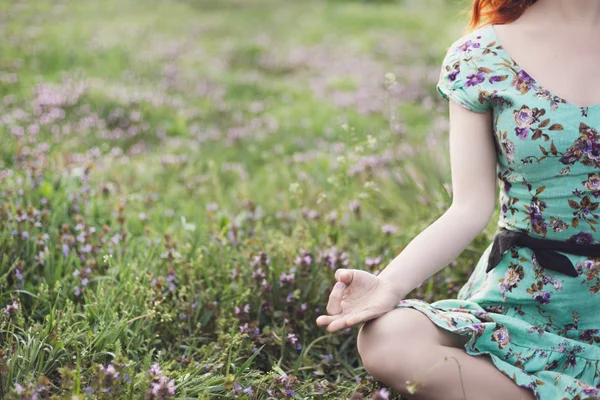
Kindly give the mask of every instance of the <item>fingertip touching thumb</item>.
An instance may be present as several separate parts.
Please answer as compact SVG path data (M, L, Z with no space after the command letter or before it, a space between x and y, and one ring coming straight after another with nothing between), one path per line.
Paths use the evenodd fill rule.
M346 270L347 269L338 269L336 272L336 279L347 284L349 284L351 280L351 272Z

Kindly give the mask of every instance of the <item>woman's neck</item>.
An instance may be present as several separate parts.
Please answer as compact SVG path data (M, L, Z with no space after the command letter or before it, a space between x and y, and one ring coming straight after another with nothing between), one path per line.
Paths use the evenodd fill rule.
M521 23L527 23L531 22L538 25L557 26L564 26L584 28L591 28L600 26L600 0L538 0L527 9L519 19Z

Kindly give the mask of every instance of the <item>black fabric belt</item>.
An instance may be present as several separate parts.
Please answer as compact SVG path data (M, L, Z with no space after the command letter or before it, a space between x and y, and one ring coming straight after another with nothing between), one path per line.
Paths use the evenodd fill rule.
M542 268L553 270L574 277L578 276L577 271L568 257L557 252L558 251L570 254L581 255L592 257L600 257L600 244L583 244L579 243L555 240L536 238L530 236L525 232L509 230L502 228L495 235L487 266L486 272L490 271L498 265L503 255L511 246L526 247L532 249L538 263Z

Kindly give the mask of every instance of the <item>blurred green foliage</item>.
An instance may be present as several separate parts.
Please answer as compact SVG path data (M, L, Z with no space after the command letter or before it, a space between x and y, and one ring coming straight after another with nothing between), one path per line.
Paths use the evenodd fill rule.
M332 335L315 326L316 317L324 313L335 270L342 267L378 272L417 234L444 212L452 199L447 145L447 105L433 90L445 48L464 26L457 17L458 4L444 1L275 1L271 0L183 1L33 1L0 3L0 223L0 392L6 399L51 394L59 398L153 398L152 388L179 398L280 397L343 398L370 398L380 386L366 375L355 347L357 326ZM456 268L446 268L409 295L430 301L454 296L487 243L484 234L457 259ZM395 80L386 82L385 73L393 73Z

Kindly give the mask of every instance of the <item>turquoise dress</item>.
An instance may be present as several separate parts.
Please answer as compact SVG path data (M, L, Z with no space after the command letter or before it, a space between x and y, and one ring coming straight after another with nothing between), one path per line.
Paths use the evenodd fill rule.
M436 90L447 100L452 99L469 110L480 113L491 112L497 153L497 178L500 188L500 207L499 228L525 232L533 237L592 244L600 243L599 223L600 168L600 103L585 107L571 102L546 89L512 59L499 42L492 25L485 25L463 36L451 45L444 59ZM513 246L503 254L499 265L486 273L488 257L492 246L490 241L467 282L462 286L455 299L444 299L430 304L418 299L404 299L396 307L411 307L422 312L441 328L470 338L464 348L469 355L488 355L497 368L521 386L530 389L539 400L590 399L600 395L600 259L560 252L568 257L577 271L577 278L553 270L540 268L530 248Z

